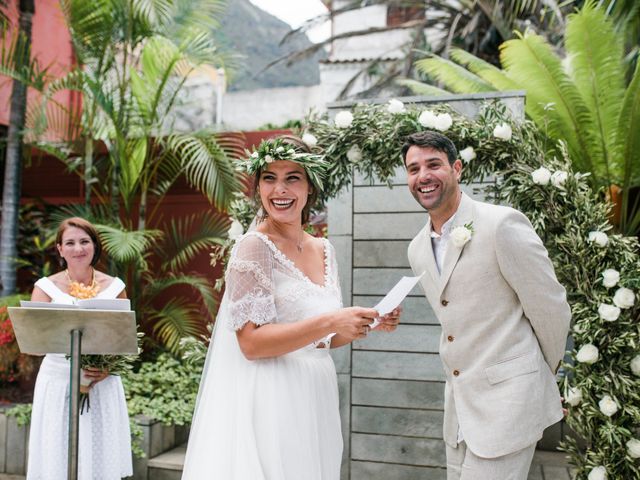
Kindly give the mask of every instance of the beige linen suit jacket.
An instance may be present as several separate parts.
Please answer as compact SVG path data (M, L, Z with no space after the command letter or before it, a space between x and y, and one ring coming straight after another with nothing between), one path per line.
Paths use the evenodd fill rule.
M544 428L562 419L561 401L554 374L564 354L571 313L567 303L565 290L557 280L545 247L526 217L512 208L477 202L463 194L452 228L472 222L473 232L471 239L460 249L449 239L441 275L437 270L430 237L430 220L409 245L408 254L411 267L416 275L426 272L421 280L426 296L441 324L440 353L446 377L445 391L444 440L454 448L457 444L457 433L459 424L465 441L475 455L486 458L494 458L518 451L540 439Z

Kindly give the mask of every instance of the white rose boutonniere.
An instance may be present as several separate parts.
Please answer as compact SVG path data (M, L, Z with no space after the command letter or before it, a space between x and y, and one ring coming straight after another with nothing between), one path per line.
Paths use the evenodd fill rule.
M473 148L473 147L469 146L459 152L460 153L460 157L465 163L469 163L471 161L476 158L476 153Z
M397 114L402 113L406 110L405 109L404 103L396 99L391 99L388 103L387 108L388 112L392 114Z
M501 123L494 128L493 133L494 137L507 141L511 140L512 134L512 129L509 124L505 123Z
M458 226L452 229L451 234L451 239L454 245L458 248L462 248L471 238L473 233L473 229L472 222L471 222L462 226Z
M334 120L336 127L341 128L348 128L352 124L353 120L353 114L349 111L344 110L337 113Z
M600 466L593 468L588 475L588 480L605 480L607 479L607 475L605 467L601 466Z
M570 387L565 396L565 399L568 404L575 407L581 403L583 397L580 389L578 388Z
M637 355L632 359L630 363L630 367L632 371L633 375L640 376L640 355Z
M599 306L598 311L600 318L604 320L609 322L617 320L619 318L621 311L619 307L609 304L601 303Z
M576 357L577 361L583 363L592 364L596 362L599 357L599 353L598 349L595 345L591 344L584 344L577 353Z
M617 412L619 407L616 402L612 397L608 395L604 395L598 404L601 412L605 415L609 417L613 416Z
M596 243L599 247L604 247L608 244L609 240L607 234L603 232L599 231L591 231L588 235L588 240L593 243Z
M634 438L634 439L629 440L626 444L628 453L630 457L635 458L640 458L640 440Z
M613 269L606 269L602 274L603 279L602 282L603 285L608 288L615 286L619 282L620 278L620 274L617 270Z
M633 307L635 303L635 295L633 291L627 288L621 287L615 293L613 299L614 304L621 309L625 309Z

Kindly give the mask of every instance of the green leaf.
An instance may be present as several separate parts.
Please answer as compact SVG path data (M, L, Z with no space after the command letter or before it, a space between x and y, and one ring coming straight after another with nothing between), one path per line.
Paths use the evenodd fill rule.
M120 187L121 193L125 199L131 196L140 181L140 177L144 167L147 153L147 138L140 138L127 142L125 150L125 155L120 157Z
M197 336L203 333L201 323L201 316L197 307L183 298L179 297L173 297L162 308L150 311L147 318L149 322L153 325L153 332L166 347L173 353L178 353L180 349L180 340L187 336Z
M432 57L419 60L415 63L417 70L434 78L443 83L447 88L456 93L474 93L490 91L496 91L495 87L480 77L461 66L449 60L434 56Z
M452 93L450 92L431 85L416 80L410 79L400 79L395 82L398 84L409 88L414 94L418 95L435 96L449 95Z
M150 246L163 236L162 232L158 230L128 231L117 228L107 225L96 224L95 226L98 231L105 252L113 258L117 263L128 263L136 261L145 255Z

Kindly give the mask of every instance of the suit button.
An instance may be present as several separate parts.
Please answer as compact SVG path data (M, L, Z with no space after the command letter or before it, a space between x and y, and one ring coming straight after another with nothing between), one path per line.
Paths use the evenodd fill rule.
M459 370L455 370L452 372L455 377L459 376L460 373Z
M444 299L442 300L441 301L441 305L445 307L449 304L449 301L445 299Z
M449 342L453 342L454 338L453 336L449 335L447 338L447 339Z

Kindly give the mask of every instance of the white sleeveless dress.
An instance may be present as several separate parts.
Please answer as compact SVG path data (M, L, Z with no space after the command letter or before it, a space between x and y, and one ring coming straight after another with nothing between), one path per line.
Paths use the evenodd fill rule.
M79 431L79 466L78 479L83 480L117 480L132 475L132 461L130 427L123 387L119 376L110 376L93 386L90 392L90 409L80 414ZM63 354L47 354L41 364L35 387L29 441L27 480L67 480L69 389L70 363ZM53 303L73 304L74 298L58 289L52 281L45 277L34 283L51 298ZM121 279L115 278L107 288L99 292L96 298L115 298L121 293L125 286Z
M337 377L329 349L330 338L321 339L296 351L278 357L249 361L241 353L235 332L249 321L257 325L269 323L290 323L339 309L341 304L334 249L325 239L324 285L315 284L307 277L263 234L253 231L241 237L233 248L226 272L226 289L221 305L201 382L189 440L182 480L339 480L343 444L339 413Z

